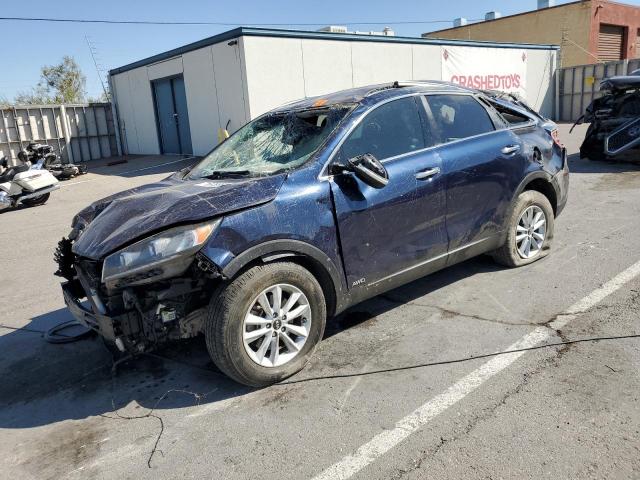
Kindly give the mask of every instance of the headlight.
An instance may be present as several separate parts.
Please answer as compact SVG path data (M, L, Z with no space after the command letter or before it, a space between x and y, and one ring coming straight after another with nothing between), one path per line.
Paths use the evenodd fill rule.
M201 247L222 220L218 219L216 221L174 228L157 234L129 246L106 257L103 267L102 276L102 282L111 283L115 280L124 277L129 277L125 283L142 283L148 276L135 275L150 270L154 270L152 277L165 276L161 266L186 257L195 252Z

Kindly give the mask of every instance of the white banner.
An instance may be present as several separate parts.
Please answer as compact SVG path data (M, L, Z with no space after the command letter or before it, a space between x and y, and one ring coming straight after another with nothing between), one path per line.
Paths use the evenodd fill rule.
M527 53L525 50L506 48L490 48L442 46L442 80L458 84L467 87L476 89L497 90L517 93L526 98Z

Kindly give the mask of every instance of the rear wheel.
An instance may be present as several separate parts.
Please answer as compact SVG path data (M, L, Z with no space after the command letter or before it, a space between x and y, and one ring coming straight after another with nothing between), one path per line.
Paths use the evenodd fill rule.
M554 231L554 215L552 207L547 197L536 191L525 191L519 195L513 206L507 225L507 237L505 243L492 254L497 262L510 267L517 267L534 262L547 255L550 249Z
M216 293L210 304L205 329L205 336L208 350L215 364L227 375L240 383L257 387L268 386L294 374L305 366L323 335L326 321L326 308L325 299L320 285L311 273L297 264L287 261L252 267Z
M27 199L23 200L24 201L20 202L27 206L33 206L42 205L46 203L50 196L50 193L45 193L45 194Z

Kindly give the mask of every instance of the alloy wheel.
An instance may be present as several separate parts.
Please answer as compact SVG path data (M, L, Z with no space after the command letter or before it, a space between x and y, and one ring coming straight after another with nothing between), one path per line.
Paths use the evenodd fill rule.
M521 258L528 259L532 258L539 254L545 241L546 233L546 217L544 212L538 205L532 205L524 210L519 219L516 228L516 244L518 252Z
M312 318L309 302L305 294L295 286L287 284L278 284L267 288L255 297L244 319L243 330L243 341L246 352L253 361L262 367L278 367L294 359L302 349L309 336Z

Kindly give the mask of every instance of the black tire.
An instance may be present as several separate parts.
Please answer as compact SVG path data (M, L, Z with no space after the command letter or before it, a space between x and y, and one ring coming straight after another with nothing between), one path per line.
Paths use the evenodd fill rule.
M255 387L264 387L278 382L300 371L307 363L323 335L326 322L326 303L322 289L315 277L307 270L299 265L291 262L276 262L270 264L254 266L215 292L209 306L205 329L205 337L208 350L213 361L220 370L239 383ZM285 283L300 289L308 299L311 312L311 326L306 342L298 354L287 363L276 367L264 367L253 361L245 349L243 340L244 318L256 296L264 290L279 283Z
M554 214L552 206L546 196L537 191L525 191L518 196L513 205L506 224L507 234L505 243L491 254L496 262L509 267L518 267L532 263L545 257L549 253L552 243L554 232ZM526 209L533 205L537 206L544 212L546 219L546 228L545 237L542 246L537 254L530 258L524 258L519 254L516 242L516 230L520 217Z
M27 206L36 206L45 204L48 200L50 196L50 193L46 193L44 194L39 196L26 199L21 202L22 203Z

